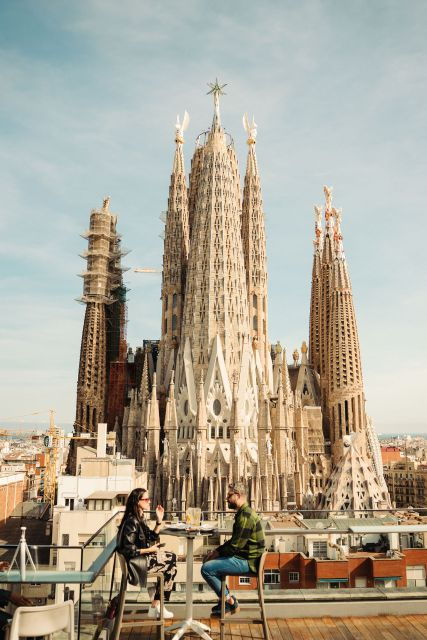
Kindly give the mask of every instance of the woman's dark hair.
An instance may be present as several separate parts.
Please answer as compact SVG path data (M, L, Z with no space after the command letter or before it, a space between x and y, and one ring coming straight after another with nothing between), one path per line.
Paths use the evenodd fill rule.
M141 515L140 510L138 505L139 501L144 495L148 491L143 488L136 488L131 491L128 497L126 502L124 515L120 524L120 528L128 517L132 515L141 521Z

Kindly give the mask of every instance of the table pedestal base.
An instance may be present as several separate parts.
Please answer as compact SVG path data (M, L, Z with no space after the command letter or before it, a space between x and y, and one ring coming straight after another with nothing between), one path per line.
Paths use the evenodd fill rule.
M212 640L212 638L208 635L207 631L210 631L210 627L198 621L194 620L191 618L164 628L167 633L176 629L178 629L171 640L178 640L187 632L192 631L200 636L206 640Z

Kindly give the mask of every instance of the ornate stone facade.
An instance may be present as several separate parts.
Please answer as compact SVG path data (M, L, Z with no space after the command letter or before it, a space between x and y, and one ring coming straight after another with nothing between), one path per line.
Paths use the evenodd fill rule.
M250 503L259 510L282 509L292 506L342 510L388 507L389 498L382 476L375 433L366 419L360 354L351 286L342 244L341 212L332 207L331 189L325 187L325 229L322 224L322 207L316 207L315 237L311 300L309 350L305 342L293 355L294 365L287 365L285 352L279 343L271 347L268 341L268 306L265 228L260 178L256 154L256 123L243 116L249 149L242 195L234 142L222 125L219 104L222 87L213 84L214 114L211 129L198 137L187 187L183 149L188 114L176 125L174 158L166 216L163 265L161 337L155 373L147 351L141 384L132 391L122 427L122 452L137 459L148 473L148 488L155 500L162 500L169 512L197 505L209 511L224 509L228 483L244 479L248 482Z

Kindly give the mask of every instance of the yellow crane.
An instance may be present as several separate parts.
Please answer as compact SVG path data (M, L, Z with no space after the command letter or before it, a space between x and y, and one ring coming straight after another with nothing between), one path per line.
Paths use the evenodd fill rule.
M44 502L50 503L51 515L53 512L53 507L55 503L56 486L57 478L57 467L58 441L59 431L55 425L54 414L54 410L49 410L50 417L48 434L44 436L44 444L46 448L46 456L44 482L43 492Z

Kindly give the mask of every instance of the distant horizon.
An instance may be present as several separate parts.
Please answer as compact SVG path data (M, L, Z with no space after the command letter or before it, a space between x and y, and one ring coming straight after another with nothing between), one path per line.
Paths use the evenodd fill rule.
M390 424L375 425L375 430L378 436L382 438L389 436L406 435L427 437L427 426L421 423L415 423L408 425L403 429L401 423L388 423ZM21 428L23 431L40 430L49 426L49 422L19 421L4 421L0 423L0 430L5 429L17 429ZM67 429L69 431L73 431L73 422L68 422L58 421L56 424L57 427Z

